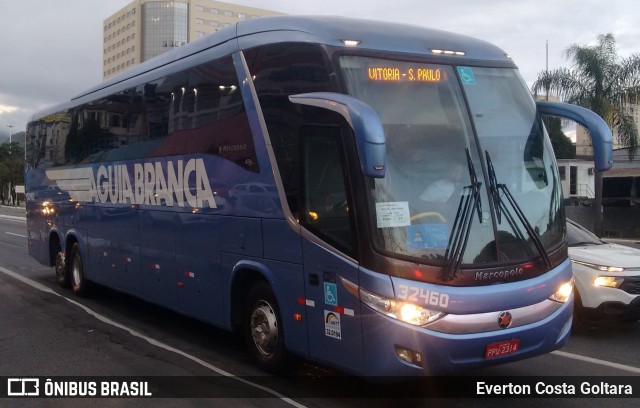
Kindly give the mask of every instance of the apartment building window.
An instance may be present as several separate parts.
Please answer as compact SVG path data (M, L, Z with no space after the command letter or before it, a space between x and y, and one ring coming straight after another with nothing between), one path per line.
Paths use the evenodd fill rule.
M224 13L224 15L229 17L232 16L233 16L233 12L231 11L225 10Z
M196 24L204 24L204 20L202 19L196 18L195 20Z
M205 33L201 31L196 31L196 38L201 38L205 36Z
M204 7L199 5L196 5L195 8L196 11L199 12L204 12Z
M211 8L210 11L210 13L214 14L218 14L219 12L219 10L215 8Z
M215 27L219 27L219 22L217 21L210 21L210 25Z
M166 51L164 44L168 47L170 42L173 46L177 46L188 39L188 5L186 2L174 1L172 2L147 2L142 5L142 13L143 20L141 25L143 30L141 34L143 41L141 51L141 61L145 61Z
M244 19L246 18L246 14L244 13L238 13L238 18L240 19Z

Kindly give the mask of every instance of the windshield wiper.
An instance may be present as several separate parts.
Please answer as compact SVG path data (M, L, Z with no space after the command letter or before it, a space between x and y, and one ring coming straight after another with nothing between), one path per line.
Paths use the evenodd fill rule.
M532 240L541 257L544 261L547 267L551 267L551 262L548 254L535 230L528 220L505 184L498 183L494 168L488 151L485 150L486 159L489 176L489 180L490 194L492 195L498 223L501 223L501 214L504 213L508 223L518 238L524 241L524 237L513 216L502 199L502 194L506 197L514 212Z
M480 222L482 222L482 212L480 196L480 191L481 183L478 181L474 166L470 156L469 150L467 147L465 150L471 184L464 187L463 193L460 198L456 216L451 232L448 245L445 254L445 258L451 260L448 269L444 271L442 278L445 282L454 279L461 263L467 245L473 217L473 210L476 208Z

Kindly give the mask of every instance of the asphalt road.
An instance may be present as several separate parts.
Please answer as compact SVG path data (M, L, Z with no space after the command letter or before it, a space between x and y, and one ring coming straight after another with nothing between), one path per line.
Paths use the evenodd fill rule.
M190 388L207 391L206 396L212 398L64 399L60 398L34 399L16 398L0 400L0 406L71 407L92 405L113 407L128 406L218 406L299 407L406 406L425 406L436 402L438 406L496 406L595 407L604 404L608 407L638 406L640 400L559 398L514 400L503 397L488 399L448 398L435 401L423 398L407 398L402 385L372 385L351 377L344 378L344 384L366 391L370 389L377 398L340 398L331 389L342 374L322 366L305 362L296 365L291 376L274 377L258 370L251 364L241 343L234 335L108 289L97 287L89 299L78 298L55 284L53 270L37 263L27 256L26 227L20 210L0 208L0 377L63 377L75 379L114 376L143 379L153 375L176 383L164 385L171 391L155 384L150 391L156 397L190 395ZM601 324L576 328L567 346L557 352L528 360L467 373L491 383L491 378L514 379L522 376L567 378L573 376L590 376L595 382L623 376L637 379L640 374L640 355L636 352L640 336L640 322ZM454 387L465 379L447 379L446 387Z

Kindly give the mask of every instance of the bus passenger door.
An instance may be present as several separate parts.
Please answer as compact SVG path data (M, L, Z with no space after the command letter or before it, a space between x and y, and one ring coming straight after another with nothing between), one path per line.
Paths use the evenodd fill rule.
M359 300L344 288L341 278L345 278L353 282L358 282L358 264L350 258L355 251L353 222L349 209L348 187L340 126L303 126L300 131L302 186L299 219L306 231L303 247L307 306L307 322L309 337L309 352L312 358L341 366L350 371L360 371L362 366L362 348Z

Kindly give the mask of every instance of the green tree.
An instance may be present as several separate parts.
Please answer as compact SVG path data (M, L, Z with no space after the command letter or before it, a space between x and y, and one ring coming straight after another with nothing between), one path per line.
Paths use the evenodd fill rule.
M573 67L540 72L531 89L537 95L543 91L558 95L565 102L585 107L600 115L612 129L616 130L622 145L628 147L630 160L634 157L639 144L637 127L632 117L627 113L626 108L630 103L636 104L640 99L640 55L636 54L622 60L617 54L615 37L611 34L599 35L596 45L571 45L566 51L566 56L573 61Z
M566 136L562 130L562 121L556 117L544 117L543 119L551 140L551 142L556 159L571 159L575 158L575 147L570 138Z
M585 107L600 115L612 129L617 130L620 143L629 148L629 159L634 158L638 147L638 128L626 109L627 105L638 103L640 92L640 55L636 54L622 60L617 54L615 37L611 34L599 35L595 45L583 45L573 44L566 51L566 56L574 62L572 68L560 68L556 70L541 72L531 88L535 95L542 91L558 95L563 101ZM596 171L595 181L594 231L601 237L603 230L602 193L602 174Z
M0 145L0 192L6 201L9 199L9 193L12 186L20 185L24 184L24 149L16 142L11 143L4 143Z

